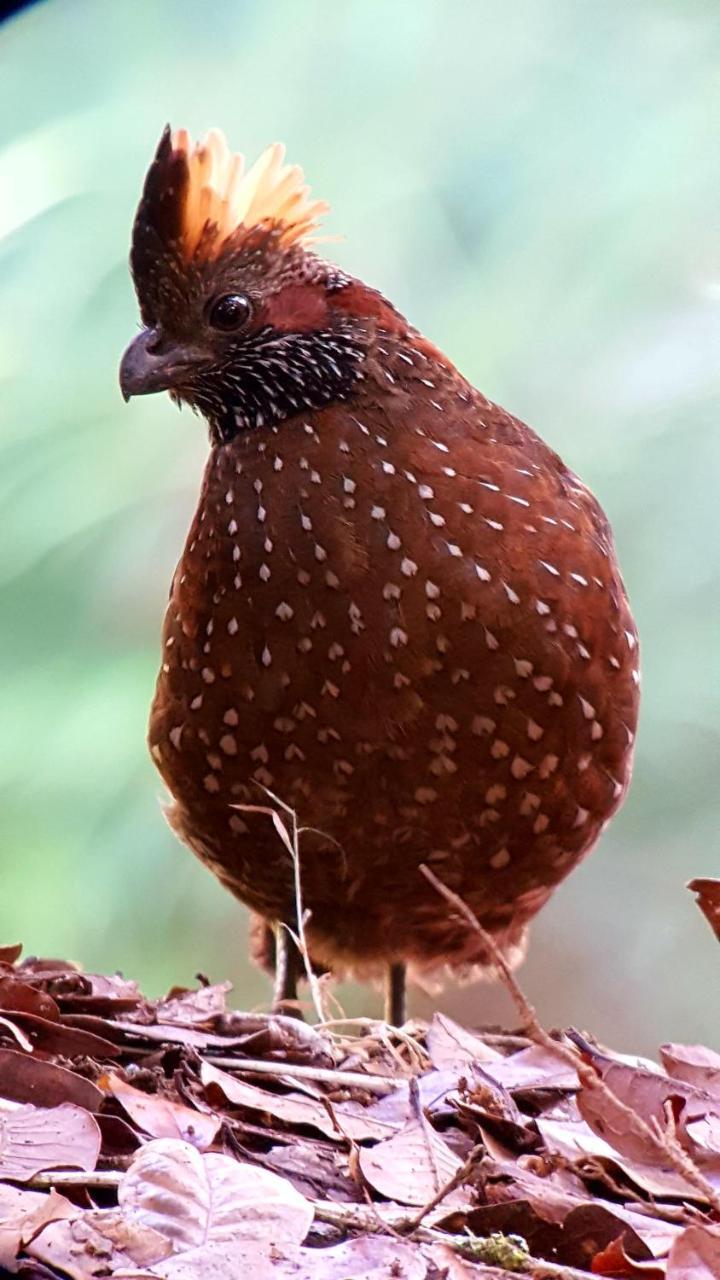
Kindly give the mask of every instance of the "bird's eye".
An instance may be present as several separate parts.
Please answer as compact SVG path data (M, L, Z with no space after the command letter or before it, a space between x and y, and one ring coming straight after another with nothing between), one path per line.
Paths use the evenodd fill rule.
M249 300L244 294L226 294L216 299L212 304L209 311L208 319L211 326L219 330L228 332L240 328L247 320L251 313L251 305Z

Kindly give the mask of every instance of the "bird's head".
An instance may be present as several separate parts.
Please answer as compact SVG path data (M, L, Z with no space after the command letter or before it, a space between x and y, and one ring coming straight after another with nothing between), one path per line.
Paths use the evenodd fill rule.
M383 325L383 316L396 325L400 317L382 297L316 256L311 249L318 222L329 206L312 199L300 168L284 164L283 146L273 144L248 171L241 156L231 154L221 133L213 131L195 146L186 132L165 130L147 175L134 226L130 262L144 328L125 351L120 368L120 384L124 397L164 390L200 411L208 420L214 442L223 443L242 430L276 424L289 416L350 397L362 379L369 330Z

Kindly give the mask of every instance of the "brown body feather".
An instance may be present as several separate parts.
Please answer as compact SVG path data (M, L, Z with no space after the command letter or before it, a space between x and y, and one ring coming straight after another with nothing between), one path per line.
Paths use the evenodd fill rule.
M199 506L174 583L165 626L165 652L150 727L151 748L174 799L173 827L233 893L270 919L292 917L293 881L291 863L269 819L231 806L264 803L266 787L296 809L301 824L317 830L302 837L302 877L313 955L331 966L364 970L401 956L421 967L482 961L476 938L452 918L417 869L424 860L465 899L484 924L512 947L554 887L590 848L620 801L629 778L637 705L635 635L605 518L591 495L531 431L471 389L450 366L428 360L412 342L378 332L379 357L354 405L303 414L275 435L246 434L211 452Z
M283 169L277 148L238 185L239 166L215 138L192 153L186 136L165 134L150 170L135 224L132 262L145 328L125 355L120 377L126 395L167 388L208 417L212 445L198 508L173 584L164 630L163 660L150 722L151 751L173 798L170 819L179 835L233 893L268 921L293 920L295 903L293 865L268 816L244 808L268 804L268 791L296 811L301 827L301 876L312 959L336 970L366 972L402 960L423 971L447 964L460 971L486 962L477 936L453 916L419 871L423 861L466 901L511 957L520 955L527 925L555 887L592 847L628 786L638 708L637 640L606 519L593 496L529 428L487 400L378 293L307 252L303 240L322 206L311 203L299 171ZM219 210L216 222L202 223L204 207ZM248 223L234 227L233 215L246 206Z

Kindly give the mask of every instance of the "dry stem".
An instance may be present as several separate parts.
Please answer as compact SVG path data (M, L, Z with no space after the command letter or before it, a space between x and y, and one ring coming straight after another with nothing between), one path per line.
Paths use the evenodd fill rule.
M399 1088L403 1083L402 1079L337 1069L315 1067L303 1064L282 1063L278 1061L259 1060L211 1055L205 1055L204 1060L214 1065L237 1074L264 1075L280 1078L284 1077L302 1079L326 1084L337 1087L353 1087L365 1089L369 1092L384 1095Z
M658 1125L654 1128L612 1091L601 1077L581 1059L575 1050L554 1040L540 1023L536 1012L523 993L512 973L505 957L492 936L480 923L472 910L463 899L436 877L427 865L420 866L421 872L436 890L463 918L479 936L496 966L522 1020L522 1024L530 1039L562 1059L576 1071L580 1081L589 1090L594 1090L611 1106L622 1113L632 1128L648 1140L668 1163L691 1185L696 1189L720 1218L720 1196L695 1163L680 1145L673 1133L661 1130Z

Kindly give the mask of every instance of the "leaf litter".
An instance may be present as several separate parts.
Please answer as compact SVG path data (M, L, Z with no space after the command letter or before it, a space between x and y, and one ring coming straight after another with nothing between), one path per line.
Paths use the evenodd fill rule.
M262 1279L481 1280L516 1274L571 1280L597 1275L665 1280L720 1280L720 1054L702 1045L664 1044L656 1062L618 1053L574 1031L537 1034L531 1019L513 1033L466 1028L437 1013L429 1024L411 1022L400 1032L368 1020L311 1027L289 1017L232 1010L228 982L176 989L154 1002L121 975L89 975L57 959L23 961L18 947L0 948L0 1271L50 1280L116 1276L128 1280L226 1280L247 1273Z

